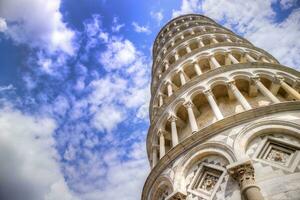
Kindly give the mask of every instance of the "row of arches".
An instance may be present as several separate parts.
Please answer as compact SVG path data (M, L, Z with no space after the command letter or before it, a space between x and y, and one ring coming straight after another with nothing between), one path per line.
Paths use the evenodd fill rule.
M190 81L203 74L211 70L229 65L242 63L253 62L260 62L271 63L275 62L275 61L264 55L260 53L253 50L245 50L238 48L229 48L228 50L220 49L214 49L211 54L207 54L203 53L198 55L195 60L190 60L186 62L182 65L174 69L164 78L167 81L161 82L161 85L155 84L159 88L154 96L153 111L157 112L158 108L162 107L174 93L182 88L186 84ZM156 84L163 77L161 75L157 77ZM156 88L154 85L154 91Z
M161 54L165 54L168 51L173 47L179 44L192 36L194 37L199 36L203 34L214 33L222 33L233 34L227 30L223 28L210 25L203 25L201 26L197 25L181 31L171 37L168 37L166 40L162 41L159 47L155 52L154 56L155 60L157 56L159 61L161 56Z
M251 145L253 142L257 143L257 139L262 138L273 138L279 141L282 141L295 150L295 154L299 153L300 135L300 126L297 124L285 121L272 120L268 120L257 123L252 123L240 130L232 146L215 141L207 142L196 146L192 149L180 159L173 173L164 173L157 177L152 186L147 199L151 200L158 199L164 200L170 198L170 196L176 194L176 191L180 191L188 196L191 192L191 185L192 179L197 179L202 178L193 171L200 171L199 167L209 160L211 168L220 169L224 176L230 176L231 174L227 172L227 167L231 164L239 162L243 164L245 158L255 159L248 149L253 148ZM233 190L239 189L238 183L231 179L230 182L225 183L223 191L218 190L221 192L228 193ZM266 162L262 161L266 165L270 165L273 167L276 162ZM269 186L268 191L276 190L276 186L273 188ZM213 199L213 193L210 193L210 199ZM279 175L274 173L273 178ZM293 163L298 167L299 163ZM285 142L290 140L289 145ZM220 187L220 185L213 185L216 187ZM265 147L261 145L261 150ZM257 177L253 177L254 182ZM231 187L226 187L228 183ZM221 176L218 178L225 178ZM282 138L279 140L276 138ZM216 190L219 188L213 188ZM280 142L277 144L281 145Z
M281 102L300 100L300 92L293 88L295 80L285 73L274 74L263 71L258 71L250 74L242 73L234 73L231 78L218 77L208 84L207 88L199 86L192 89L186 92L185 97L177 100L170 106L172 109L161 117L155 129L156 133L153 137L153 149L159 143L159 152L154 152L154 161L164 156L165 153L189 136L201 129L217 121L234 114L255 108Z
M227 42L228 43L241 43L250 44L245 40L243 40L236 36L230 34L226 34L219 32L217 33L202 34L200 37L196 37L195 33L193 33L193 38L187 41L186 42L185 37L181 37L176 40L174 40L176 43L172 43L166 47L167 48L163 50L161 54L161 58L156 59L156 66L160 66L159 64L163 61L165 62L161 65L163 68L157 71L164 71L166 67L166 65L170 65L176 62L176 54L178 54L178 59L186 55L186 54L196 50L200 48L206 47L210 45ZM179 44L181 41L185 41L185 42ZM176 45L177 42L178 45Z
M176 32L176 29L174 28L180 28L180 26L190 27L192 24L190 23L194 22L199 24L200 20L202 22L208 23L212 23L215 24L213 21L207 18L205 18L201 16L188 16L175 20L171 23L169 23L167 27L164 28L162 32L159 33L159 35L156 40L156 45L155 50L156 48L160 42L161 41L164 39L166 39L166 35L169 34L170 31L173 31L170 33Z

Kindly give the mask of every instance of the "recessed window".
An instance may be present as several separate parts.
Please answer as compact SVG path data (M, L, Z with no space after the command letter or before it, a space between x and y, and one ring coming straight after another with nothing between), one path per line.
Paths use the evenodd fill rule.
M209 199L212 198L220 185L220 183L224 176L224 171L223 169L213 165L206 164L202 164L197 171L196 174L193 179L189 188L189 192L197 196L199 196L205 199Z
M299 147L287 141L278 138L272 137L265 137L260 144L256 151L255 156L254 154L254 159L260 161L260 162L264 162L276 167L288 170L289 171L294 171L295 167L298 165L294 164L299 162L300 156L299 151Z
M201 173L202 177L199 177L198 181L199 182L195 184L194 189L199 190L203 190L203 191L211 193L213 190L220 177L222 173L221 171L210 168L205 167L205 168L202 174Z

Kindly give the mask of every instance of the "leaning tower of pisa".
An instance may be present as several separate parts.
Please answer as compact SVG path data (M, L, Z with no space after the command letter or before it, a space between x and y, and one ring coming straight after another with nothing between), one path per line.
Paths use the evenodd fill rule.
M255 46L250 42L218 24L211 19L201 15L190 14L175 18L165 25L158 34L154 42L150 110L150 119L151 123L147 137L147 151L150 164L152 169L144 185L142 196L142 200L177 200L182 199L197 200L201 199L222 200L283 200L300 199L300 96L300 73L293 69L282 65L269 53Z

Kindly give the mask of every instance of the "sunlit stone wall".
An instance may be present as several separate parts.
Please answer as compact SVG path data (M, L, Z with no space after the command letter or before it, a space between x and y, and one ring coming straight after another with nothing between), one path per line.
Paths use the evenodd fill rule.
M144 185L142 199L147 200L182 199L218 199L243 200L278 199L300 199L300 152L300 72L282 65L269 53L255 46L245 39L218 24L209 18L199 15L184 15L174 19L164 26L158 34L153 47L153 61L151 91L150 114L151 125L147 137L147 152L152 170Z

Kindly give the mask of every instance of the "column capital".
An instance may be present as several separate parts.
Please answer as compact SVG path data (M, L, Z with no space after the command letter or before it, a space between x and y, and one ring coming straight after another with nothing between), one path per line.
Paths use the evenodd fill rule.
M165 135L166 131L161 129L159 129L157 135L160 136L162 135L163 137Z
M183 73L183 69L181 68L177 70L176 73L179 73L177 74L182 73Z
M186 108L191 108L193 105L194 104L190 101L186 101L188 102L183 103L183 106Z
M226 83L228 86L235 85L235 80L229 80L231 81L227 81Z
M166 85L171 84L172 86L172 82L169 80L165 80L164 82Z
M178 119L175 115L171 114L168 118L169 123L170 122L174 122Z
M278 84L284 81L284 77L277 75L276 74L273 78L273 82L277 84Z
M233 178L239 182L239 185L241 189L241 194L246 189L250 187L259 187L255 185L255 173L253 165L250 159L245 159L232 164L228 166L227 167L228 172Z
M191 64L192 62L193 66L194 64L198 64L198 61L196 60L192 60Z
M206 96L211 95L212 95L212 90L210 89L206 89L204 92L204 93Z
M258 76L253 76L249 78L251 79L251 80L255 82L260 80L260 77Z

